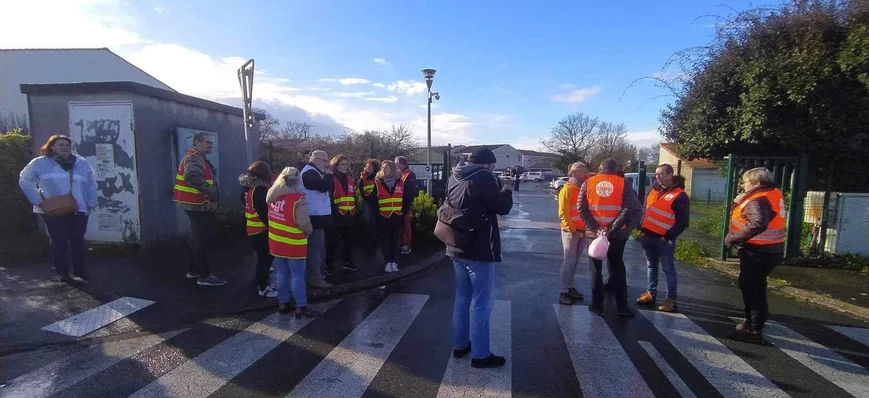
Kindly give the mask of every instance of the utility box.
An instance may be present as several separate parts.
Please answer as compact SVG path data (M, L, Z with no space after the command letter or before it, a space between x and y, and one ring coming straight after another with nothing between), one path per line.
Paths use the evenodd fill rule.
M869 193L831 193L830 197L829 222L827 230L827 236L824 251L829 254L841 255L849 253L867 256L869 252Z

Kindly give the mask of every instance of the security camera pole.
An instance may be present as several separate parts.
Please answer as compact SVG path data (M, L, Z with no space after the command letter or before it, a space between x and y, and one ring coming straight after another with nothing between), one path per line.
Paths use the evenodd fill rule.
M428 176L427 185L427 192L430 196L432 193L432 179L431 150L431 106L433 97L439 100L439 94L436 92L432 92L431 89L433 82L433 78L436 72L436 69L423 69L422 71L427 87L427 109L428 113L427 122L427 147L426 160ZM442 169L440 173L445 173Z
M238 69L238 76L239 82L242 92L243 107L244 129L246 149L246 157L248 165L252 162L252 154L249 136L249 129L254 127L255 123L255 118L251 109L252 103L252 87L254 72L254 60L250 59Z

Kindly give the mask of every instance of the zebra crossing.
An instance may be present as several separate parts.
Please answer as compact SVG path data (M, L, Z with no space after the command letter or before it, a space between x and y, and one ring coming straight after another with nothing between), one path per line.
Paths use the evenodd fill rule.
M273 314L213 320L179 330L95 345L9 380L0 391L1 397L93 396L182 397L290 396L297 397L425 396L440 397L506 397L535 394L522 390L522 375L537 364L514 360L517 350L538 350L533 341L514 337L516 302L495 300L490 329L493 352L507 357L507 364L501 369L473 369L468 356L459 360L451 357L449 302L422 294L392 293L379 298L351 297L312 305L324 314L314 319ZM703 396L719 395L725 397L850 396L869 398L869 329L832 325L813 328L812 333L783 322L771 322L766 330L770 345L761 348L766 355L784 358L787 372L773 369L783 363L765 365L761 359L737 347L717 330L732 329L731 319L722 317L719 329L708 327L708 317L645 311L627 323L593 315L583 306L553 305L555 323L542 316L536 328L542 332L551 328L560 333L578 390L561 392L562 396L604 397ZM540 350L540 364L552 360L551 353ZM808 384L817 390L805 391L803 386Z

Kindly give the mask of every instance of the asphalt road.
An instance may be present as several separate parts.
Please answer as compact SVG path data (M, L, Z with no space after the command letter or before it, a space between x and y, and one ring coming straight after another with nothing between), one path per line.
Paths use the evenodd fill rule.
M452 265L447 259L429 272L398 283L318 305L325 314L313 320L298 320L261 311L211 319L186 326L105 338L90 346L48 347L0 359L0 396L169 396L436 397L480 396L492 397L721 397L869 397L869 330L865 324L818 307L771 294L772 322L767 329L767 345L759 346L734 341L728 337L741 311L741 297L732 280L713 272L679 264L680 314L641 311L634 319L617 318L612 301L606 302L604 317L591 316L585 307L588 301L572 306L557 305L557 287L561 250L553 196L545 188L524 184L511 214L503 220L504 262L497 267L496 298L491 330L493 351L508 358L506 367L495 370L471 369L468 359L451 358L451 317L454 287ZM644 291L646 267L638 243L630 241L626 250L630 300ZM589 294L588 268L579 267L576 284L582 293Z

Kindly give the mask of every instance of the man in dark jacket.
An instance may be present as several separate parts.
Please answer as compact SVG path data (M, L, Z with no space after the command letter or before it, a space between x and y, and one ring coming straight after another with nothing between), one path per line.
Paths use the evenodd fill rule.
M503 366L506 361L504 357L494 355L490 350L489 337L489 321L494 302L494 263L501 261L501 245L497 215L508 215L512 207L512 191L508 185L502 189L498 178L492 174L497 159L490 149L482 148L471 155L468 162L458 163L449 181L445 202L438 212L438 224L435 234L447 244L446 253L453 260L456 277L456 295L454 309L453 341L454 357L458 358L472 352L472 368L489 368ZM470 309L473 299L473 315Z
M600 234L606 234L610 243L607 256L610 278L614 293L619 315L626 317L635 316L635 311L627 306L626 270L623 257L625 246L632 230L638 226L642 220L642 208L637 195L630 185L624 182L624 178L617 175L618 163L613 159L606 159L601 163L598 175L587 180L580 189L580 214L586 226L586 236L591 243ZM602 260L591 258L592 266L592 302L588 309L599 316L603 311L604 290L602 278ZM603 228L598 221L608 217L606 213L612 205L619 209L612 222L606 222ZM595 210L590 205L589 196L609 198ZM609 197L615 191L613 182L620 182L622 187L621 199Z
M402 206L403 222L403 226L402 231L399 237L400 250L402 254L408 254L411 252L412 232L412 205L413 201L418 194L417 181L416 175L409 167L407 159L403 156L399 156L394 159L404 184L404 190Z
M322 269L325 260L326 242L326 231L330 230L333 224L332 209L332 200L330 193L334 188L332 174L327 153L321 150L316 150L311 152L310 161L301 171L302 183L300 187L305 196L312 226L314 231L308 238L308 252L306 270L307 283L314 288L327 288L333 286L324 280Z

